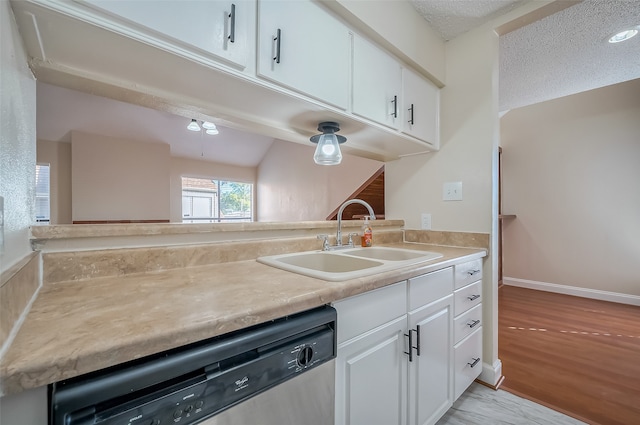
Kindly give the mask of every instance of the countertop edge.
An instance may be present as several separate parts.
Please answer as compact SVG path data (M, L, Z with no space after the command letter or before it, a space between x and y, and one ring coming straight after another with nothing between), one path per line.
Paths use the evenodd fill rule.
M449 250L459 251L459 255L449 255L431 262L385 272L378 275L358 278L340 282L330 282L308 277L300 276L308 286L313 286L315 281L319 283L318 288L295 293L283 304L269 303L259 306L247 306L234 312L201 322L186 330L175 328L160 334L148 336L141 345L152 347L148 353L139 349L141 332L136 339L122 340L112 343L108 348L102 347L93 351L87 350L75 356L60 357L52 361L51 358L21 362L19 358L11 357L11 353L15 347L10 347L0 361L0 396L16 393L105 368L192 343L221 335L233 331L340 300L462 262L484 257L488 254L485 248L445 247ZM282 280L291 279L292 273L260 264L267 268L270 275L281 276ZM427 249L432 249L438 245L418 244ZM141 355L120 354L140 351ZM166 275L168 272L153 272L158 276ZM136 279L135 274L127 279ZM200 266L204 269L211 266ZM143 273L144 277L150 273Z

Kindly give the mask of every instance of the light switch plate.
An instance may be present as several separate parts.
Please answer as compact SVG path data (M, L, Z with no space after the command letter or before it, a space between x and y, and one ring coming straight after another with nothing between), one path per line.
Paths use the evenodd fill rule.
M443 200L447 201L451 201L462 200L462 182L445 182L443 185Z

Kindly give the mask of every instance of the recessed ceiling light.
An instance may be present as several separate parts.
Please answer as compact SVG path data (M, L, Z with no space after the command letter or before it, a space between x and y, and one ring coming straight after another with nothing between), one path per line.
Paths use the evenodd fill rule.
M633 28L631 29L624 30L612 36L608 39L609 43L617 43L628 40L638 34L638 29Z

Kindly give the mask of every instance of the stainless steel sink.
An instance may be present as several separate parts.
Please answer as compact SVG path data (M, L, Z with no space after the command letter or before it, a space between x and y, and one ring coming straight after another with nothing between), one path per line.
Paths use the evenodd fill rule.
M312 251L259 257L257 261L280 269L308 276L330 281L341 281L375 274L433 260L443 256L435 252L383 247L368 247L366 248L353 248L340 251Z

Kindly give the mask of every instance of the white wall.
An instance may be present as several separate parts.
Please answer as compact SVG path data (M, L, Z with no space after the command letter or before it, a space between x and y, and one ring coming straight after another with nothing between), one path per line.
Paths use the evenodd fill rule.
M37 140L37 162L40 164L50 164L50 224L72 224L71 179L71 143L59 142L55 142L44 140Z
M4 209L3 225L0 229L2 241L0 245L0 272L7 269L31 252L29 241L29 228L35 217L35 167L36 151L35 146L36 134L36 83L27 65L27 57L15 24L13 14L8 1L2 0L0 4L0 61L2 68L0 76L0 195L3 199Z
M164 144L139 142L131 140L125 140L73 131L72 136L72 221L117 220L170 220L170 147Z
M221 164L205 161L201 161L183 158L171 158L171 181L170 185L171 209L171 222L182 222L182 176L191 177L217 179L221 179L254 184L254 198L255 196L256 168L252 167L242 167L225 164Z
M636 268L640 253L640 79L513 110L501 119L503 155L503 212L518 215L515 220L506 221L504 227L504 280L518 279L640 296L640 280Z
M345 154L341 164L336 166L322 166L315 164L313 160L314 146L307 146L275 140L258 168L257 207L259 221L294 221L325 220L329 214L343 202L384 164L380 162Z

